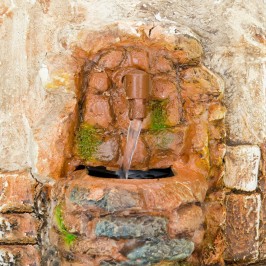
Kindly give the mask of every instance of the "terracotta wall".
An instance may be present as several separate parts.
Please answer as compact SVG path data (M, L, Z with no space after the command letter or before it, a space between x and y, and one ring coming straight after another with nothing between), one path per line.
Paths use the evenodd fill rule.
M224 102L227 108L226 121L226 136L227 151L224 162L226 172L220 177L224 189L209 193L205 206L205 227L212 233L215 245L206 250L205 264L218 263L231 263L246 264L266 259L266 218L265 202L266 190L265 183L266 173L265 164L266 122L265 65L263 61L265 54L265 4L261 0L251 1L206 1L171 1L161 0L153 1L139 0L112 1L74 0L67 1L59 0L3 0L0 4L0 130L0 170L0 265L9 265L17 260L22 265L41 265L47 265L47 257L57 255L42 252L43 247L49 245L47 233L47 219L50 208L50 198L49 189L62 174L65 160L69 155L67 124L76 111L75 80L73 74L77 72L78 59L71 56L76 46L87 47L94 41L87 38L89 32L101 30L107 26L115 33L119 30L138 35L136 28L142 25L146 25L155 31L162 28L166 30L169 36L181 33L191 32L200 40L204 49L203 63L224 81ZM114 28L109 26L118 22Z

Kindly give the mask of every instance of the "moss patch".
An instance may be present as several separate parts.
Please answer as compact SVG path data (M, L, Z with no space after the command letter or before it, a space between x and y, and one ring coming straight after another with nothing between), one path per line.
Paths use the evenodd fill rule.
M79 132L78 130L76 141L77 145L78 153L82 158L83 159L88 160L92 160L94 159L94 155L97 150L98 147L102 142L100 138L99 130L87 124L82 123L80 127Z
M150 102L151 114L151 130L156 130L154 131L161 130L167 127L166 124L166 118L167 120L166 111L166 107L167 101L165 100L163 101L152 101Z
M77 236L68 232L65 226L62 215L62 209L60 205L59 205L55 208L55 212L54 215L57 226L59 231L63 236L64 240L67 245L71 245L73 242L77 237Z

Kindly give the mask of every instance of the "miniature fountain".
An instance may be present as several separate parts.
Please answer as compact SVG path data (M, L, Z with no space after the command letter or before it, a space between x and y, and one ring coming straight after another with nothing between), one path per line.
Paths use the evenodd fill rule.
M177 262L186 260L191 263L196 262L204 244L204 223L203 204L207 190L218 184L222 169L222 160L224 153L224 125L223 121L224 109L221 102L222 92L215 76L200 64L202 49L198 41L190 36L180 35L174 45L165 41L146 36L143 32L142 37L121 37L120 41L105 45L92 53L87 53L82 67L78 75L79 119L76 123L73 151L68 163L67 177L58 181L52 192L53 204L50 238L65 263L78 262L82 265L123 265L173 265Z

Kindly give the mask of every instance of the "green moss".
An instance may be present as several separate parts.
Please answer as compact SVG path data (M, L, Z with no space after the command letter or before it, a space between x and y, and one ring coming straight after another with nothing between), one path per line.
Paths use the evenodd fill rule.
M84 159L87 160L91 160L95 159L93 157L98 147L102 142L101 142L99 134L99 130L87 124L83 123L80 127L80 128L77 135L76 141L79 155Z
M166 111L166 107L167 101L165 100L163 101L151 101L150 105L151 111L151 129L157 131L157 130L161 130L167 127L166 124L166 118L167 120Z
M73 242L77 237L77 236L68 232L65 226L62 215L62 209L60 205L58 205L57 207L56 205L54 216L55 216L55 220L59 231L63 236L64 240L67 245L71 245Z

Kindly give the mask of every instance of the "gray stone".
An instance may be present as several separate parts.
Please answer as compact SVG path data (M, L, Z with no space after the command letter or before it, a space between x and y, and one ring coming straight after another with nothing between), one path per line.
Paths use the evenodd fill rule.
M107 198L103 197L98 200L95 200L91 199L90 194L90 190L88 189L76 186L75 186L70 193L70 201L78 205L84 206L96 206L102 208L106 208L106 199Z
M115 189L111 189L106 197L107 204L106 205L106 209L109 211L116 211L128 209L135 207L140 207L141 205L139 194L125 190L121 189L119 189L113 188Z
M146 260L150 262L158 262L163 260L176 261L184 260L186 258L191 255L194 249L194 243L190 241L183 239L175 239L169 240L147 241L145 245L134 250L126 256L133 261L142 260Z
M70 194L70 199L72 202L85 207L88 206L94 206L111 212L129 209L131 208L140 206L140 202L139 195L133 192L128 191L114 188L102 194L104 195L98 199L92 199L92 193L88 189L76 186L73 189Z
M166 229L167 220L164 218L151 216L131 217L117 217L107 216L107 217L99 219L98 224L97 222L95 231L97 236L104 236L114 238L132 238L136 237L144 239L156 238L157 237L162 236L167 234L167 227Z

